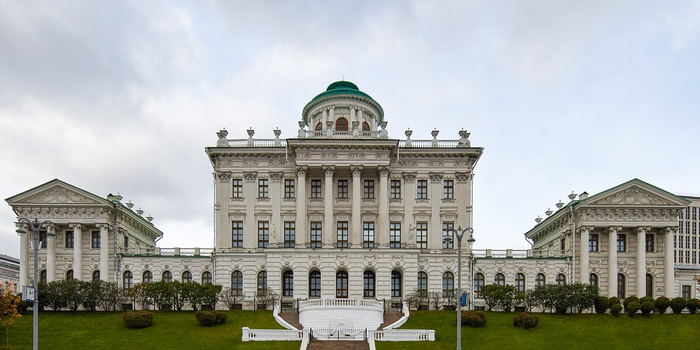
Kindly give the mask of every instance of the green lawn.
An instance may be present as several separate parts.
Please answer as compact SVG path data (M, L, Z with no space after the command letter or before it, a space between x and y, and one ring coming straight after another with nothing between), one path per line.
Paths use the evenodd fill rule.
M226 324L209 328L201 326L197 321L193 311L155 311L153 326L142 329L127 329L122 320L122 312L46 312L40 313L39 320L40 348L47 349L219 349L233 349L242 348L254 350L263 349L299 349L300 342L249 342L244 345L241 339L241 328L245 326L252 328L282 328L274 321L271 311L227 311L229 316ZM10 329L10 345L12 349L32 349L32 317L31 312L16 321ZM2 330L0 348L6 344L6 332Z
M515 313L487 312L487 325L483 328L462 327L462 349L630 349L696 349L700 347L700 315L683 314L679 315L653 315L648 318L637 315L634 319L624 315L617 318L610 315L584 314L562 315L538 314L540 321L536 328L528 330L512 326L512 319ZM456 349L456 313L444 311L413 311L403 329L436 329L436 342L407 343L377 342L377 350L410 349Z

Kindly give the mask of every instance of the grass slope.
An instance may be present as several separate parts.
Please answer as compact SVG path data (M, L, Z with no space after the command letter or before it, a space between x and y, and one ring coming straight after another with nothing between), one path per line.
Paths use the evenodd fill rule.
M266 349L299 349L300 342L249 342L244 344L241 340L241 327L260 328L281 328L273 319L271 311L228 311L228 323L210 328L198 324L193 311L155 311L153 326L142 329L129 329L125 327L121 312L79 312L75 313L65 312L42 312L39 317L40 348L47 349L234 349L241 348L253 350ZM10 349L32 349L32 317L30 313L17 320L10 330ZM6 344L5 333L2 329L0 347Z
M555 315L551 314L538 314L540 321L535 329L526 330L512 325L512 319L515 313L487 312L487 325L483 328L462 327L462 349L469 349L649 349L691 349L700 347L700 315L683 314L679 315L652 315L647 318L640 315L632 318L625 315L617 318L610 315L584 314ZM456 349L456 313L445 311L414 311L402 329L436 329L436 341L416 343L402 342L377 342L377 350L410 349Z

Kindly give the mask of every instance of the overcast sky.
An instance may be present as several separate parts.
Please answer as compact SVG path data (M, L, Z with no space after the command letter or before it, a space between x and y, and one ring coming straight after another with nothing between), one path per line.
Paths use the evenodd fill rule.
M528 248L522 234L534 226L536 218L572 192L594 194L636 177L672 192L700 194L700 159L697 138L700 133L700 2L620 1L208 1L0 1L0 197L4 199L52 179L57 178L101 196L117 192L155 218L154 223L165 233L159 247L213 247L213 198L212 169L203 148L216 145L216 131L226 126L230 138L247 138L245 129L252 127L259 138L273 138L272 129L280 127L283 137L295 137L303 106L335 80L351 80L383 106L391 138L403 138L406 128L414 130L412 139L429 139L432 128L440 129L439 139L457 139L461 127L471 132L471 145L486 148L475 169L474 192L475 249ZM14 230L14 214L8 205L0 214L0 253L19 257L19 239Z

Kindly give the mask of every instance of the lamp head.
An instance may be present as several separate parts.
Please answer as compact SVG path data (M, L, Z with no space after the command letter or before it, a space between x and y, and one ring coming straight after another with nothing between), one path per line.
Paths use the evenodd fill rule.
M444 235L443 236L443 240L442 238L443 243L444 243L448 244L453 242L453 238L449 231L446 231Z
M56 237L55 229L53 224L49 224L47 230L47 237Z
M23 225L21 225L17 228L16 233L20 236L24 236L26 234L26 230L23 227Z

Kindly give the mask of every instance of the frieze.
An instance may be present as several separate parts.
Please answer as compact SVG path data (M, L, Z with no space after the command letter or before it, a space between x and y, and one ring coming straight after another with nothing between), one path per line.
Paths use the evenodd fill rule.
M617 205L621 204L634 205L672 205L672 203L634 188L630 188L621 192L601 199L592 204L609 205Z
M390 157L388 153L377 153L376 158L379 159L388 159Z
M402 166L410 167L414 167L418 165L419 164L415 161L399 161L398 164Z
M57 188L37 195L26 200L27 203L48 204L71 204L75 203L82 204L99 204L99 202L77 193L64 188Z
M427 164L428 166L433 167L442 167L446 164L442 161L428 161Z
M468 161L462 160L458 160L454 162L455 166L464 167L468 167L470 166L470 162Z
M259 164L259 160L253 159L255 160L243 160L242 162L242 166L258 166Z
M320 156L321 159L336 159L338 158L338 154L334 152L332 153L322 153Z
M289 163L285 160L281 159L276 159L278 160L269 160L268 163L269 166L285 166Z
M363 159L365 158L365 154L363 153L349 153L348 156L348 158L353 159Z
M219 166L234 166L236 165L236 161L232 160L223 160L219 159L216 161L216 165Z
M309 159L311 157L309 153L308 152L305 152L301 153L297 153L296 158L299 159Z

